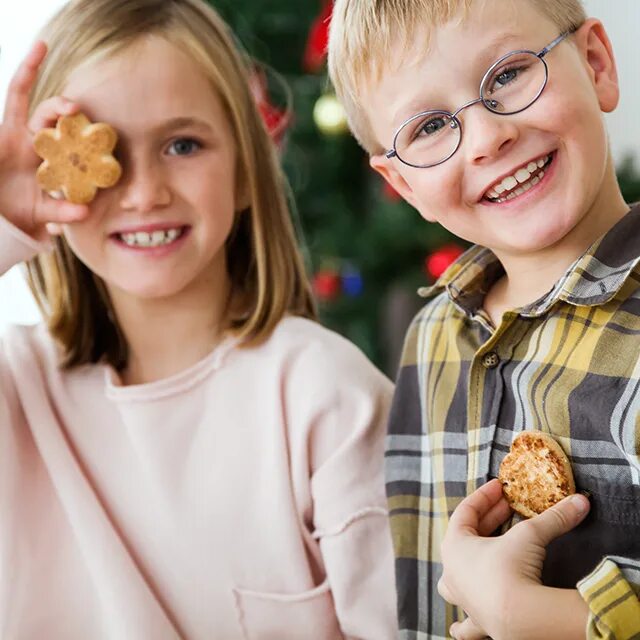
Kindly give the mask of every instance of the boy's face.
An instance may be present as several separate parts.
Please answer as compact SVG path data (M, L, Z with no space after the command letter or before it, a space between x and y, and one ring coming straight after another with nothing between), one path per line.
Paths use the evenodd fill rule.
M509 255L535 254L568 239L574 232L583 234L589 218L607 202L610 189L608 144L601 113L615 108L618 97L616 71L604 31L598 21L589 21L576 33L555 47L545 58L549 68L548 84L537 101L521 113L499 116L478 103L460 112L463 139L456 153L444 163L428 168L413 168L383 154L371 157L371 163L427 220L436 221L461 238L491 248L501 259ZM407 60L414 61L387 72L366 94L367 111L377 138L386 149L392 149L395 131L410 117L423 111L441 109L452 113L479 96L480 83L486 71L499 58L513 50L528 49L537 53L561 34L554 23L540 15L527 0L477 0L464 24L454 21L434 30L428 52L420 56L418 36ZM511 192L510 175L525 181L521 169L528 167L533 178L506 201L496 199L497 192L509 187L503 196ZM521 79L510 70L505 77L516 90ZM540 180L538 168L544 162L548 163ZM419 135L435 133L431 129Z

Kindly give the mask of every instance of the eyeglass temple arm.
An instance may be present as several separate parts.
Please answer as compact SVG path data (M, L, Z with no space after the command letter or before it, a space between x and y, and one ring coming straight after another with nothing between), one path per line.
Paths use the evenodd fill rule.
M537 55L537 57L542 58L545 56L554 48L570 35L574 33L577 29L574 27L561 34L548 45L540 51Z

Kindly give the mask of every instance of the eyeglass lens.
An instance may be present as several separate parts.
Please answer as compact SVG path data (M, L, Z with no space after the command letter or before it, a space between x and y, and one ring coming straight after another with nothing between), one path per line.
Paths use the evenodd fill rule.
M515 52L494 65L485 76L481 86L480 96L485 107L491 111L504 115L512 114L522 111L535 102L544 88L547 80L547 69L542 59L530 52ZM441 111L431 111L416 116L405 123L396 136L395 145L396 152L401 160L411 165L423 167L438 164L449 158L458 148L462 134L461 128L450 113Z

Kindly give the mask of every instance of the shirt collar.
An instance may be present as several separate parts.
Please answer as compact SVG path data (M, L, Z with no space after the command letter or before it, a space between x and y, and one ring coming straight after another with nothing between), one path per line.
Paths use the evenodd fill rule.
M531 317L542 315L559 300L575 305L594 306L603 304L614 297L640 261L640 205L635 205L631 211L598 240L579 258L575 261L547 294L532 304L518 310L521 315ZM488 290L505 272L493 251L479 246L473 246L448 268L433 286L421 288L418 292L421 297L432 297L445 290L451 300L467 314L473 314L478 311Z

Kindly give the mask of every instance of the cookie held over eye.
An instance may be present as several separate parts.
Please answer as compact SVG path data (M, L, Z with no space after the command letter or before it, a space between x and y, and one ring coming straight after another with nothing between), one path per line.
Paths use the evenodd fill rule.
M61 194L68 201L77 204L88 204L93 200L99 188L108 188L114 186L121 177L122 168L112 154L117 142L117 134L111 126L105 123L91 123L83 113L59 118L56 127L39 131L34 138L34 150L44 161L37 170L36 177L41 188L52 195Z
M513 441L510 451L501 463L498 478L503 486L503 492L512 509L523 516L529 518L541 513L567 496L575 493L575 484L570 463L562 448L549 434L538 431L522 431Z

